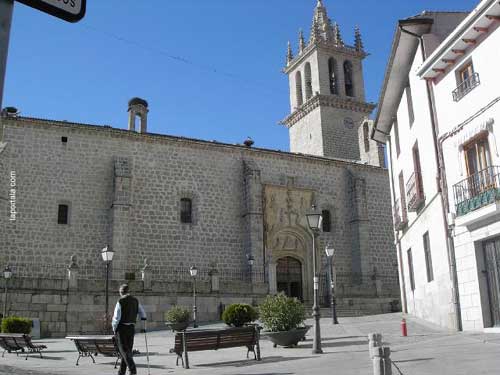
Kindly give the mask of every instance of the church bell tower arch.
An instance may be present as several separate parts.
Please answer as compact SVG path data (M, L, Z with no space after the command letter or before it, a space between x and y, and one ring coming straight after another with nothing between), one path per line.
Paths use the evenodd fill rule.
M288 46L286 65L283 71L288 75L290 92L291 114L280 123L288 127L290 139L290 151L318 156L356 160L361 160L361 153L365 151L359 147L358 129L368 117L375 107L371 102L366 104L362 62L368 54L365 52L359 28L355 28L353 45L344 44L339 24L331 22L322 0L318 0L314 12L309 40L306 44L302 31L299 32L299 49L295 57L290 42Z

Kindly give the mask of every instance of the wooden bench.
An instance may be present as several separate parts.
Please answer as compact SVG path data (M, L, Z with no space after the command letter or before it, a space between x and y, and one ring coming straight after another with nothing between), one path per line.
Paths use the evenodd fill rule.
M203 330L189 330L177 332L175 336L175 343L174 348L169 351L172 353L177 353L176 365L178 365L179 359L181 359L183 367L187 369L189 368L188 352L210 350L215 350L236 347L247 347L247 359L250 352L254 353L255 360L261 361L259 338L260 340L260 331L261 327L257 326L249 326L245 327Z
M44 345L38 345L33 343L30 335L24 334L4 333L0 335L0 345L4 350L2 357L4 357L6 351L9 353L14 352L19 356L19 352L26 353L26 361L28 358L29 354L39 354L42 359L42 350L48 348Z
M95 336L67 336L66 338L71 340L74 342L79 354L78 358L76 362L76 366L80 365L78 360L82 357L90 357L95 364L94 356L100 354L107 357L116 357L115 368L116 369L118 361L121 358L115 336L109 335L97 335Z

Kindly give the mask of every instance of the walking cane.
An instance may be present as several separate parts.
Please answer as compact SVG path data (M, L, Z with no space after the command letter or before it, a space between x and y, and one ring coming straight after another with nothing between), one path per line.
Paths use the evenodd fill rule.
M149 353L147 339L146 322L146 320L144 320L144 334L146 349L147 360L148 370L148 375L150 375L150 366Z

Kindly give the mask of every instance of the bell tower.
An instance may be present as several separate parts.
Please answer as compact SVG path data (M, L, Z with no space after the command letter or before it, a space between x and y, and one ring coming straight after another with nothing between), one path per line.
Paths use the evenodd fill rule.
M317 0L309 39L306 44L302 30L299 30L298 51L295 57L289 41L284 72L289 79L291 114L281 121L289 130L291 152L342 159L361 160L358 129L375 108L374 104L365 102L365 95L362 62L367 55L364 49L360 32L357 26L354 32L354 45L345 45L338 23L332 23L321 0Z

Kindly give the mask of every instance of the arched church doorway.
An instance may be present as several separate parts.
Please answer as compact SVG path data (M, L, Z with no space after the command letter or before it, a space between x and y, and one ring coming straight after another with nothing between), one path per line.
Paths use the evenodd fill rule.
M287 257L278 259L277 264L276 270L277 282L277 288L278 292L284 292L288 296L297 298L302 301L303 300L302 287L302 265L300 261L294 258L290 257Z

